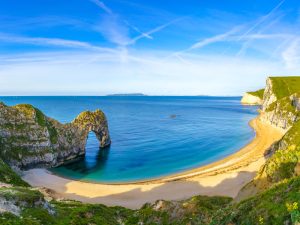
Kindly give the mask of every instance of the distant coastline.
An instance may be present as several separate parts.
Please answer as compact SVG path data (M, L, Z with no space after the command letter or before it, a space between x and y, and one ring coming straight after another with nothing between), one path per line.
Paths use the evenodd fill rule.
M142 93L118 93L120 94L116 93L118 94L110 94L105 96L148 96Z

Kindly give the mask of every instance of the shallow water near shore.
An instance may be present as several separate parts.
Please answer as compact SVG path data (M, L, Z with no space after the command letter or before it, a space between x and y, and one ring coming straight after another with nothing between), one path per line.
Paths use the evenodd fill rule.
M86 156L81 160L50 170L54 173L68 178L93 182L112 183L132 182L153 179L182 172L208 164L226 157L235 152L251 141L255 134L248 124L250 120L257 116L257 107L240 105L240 97L159 97L137 96L108 96L106 97L0 97L1 101L8 105L13 105L21 103L29 103L41 109L46 115L54 118L63 123L70 122L82 111L100 109L104 111L107 116L112 143L111 147L104 149L99 149L99 143L92 131L87 141Z

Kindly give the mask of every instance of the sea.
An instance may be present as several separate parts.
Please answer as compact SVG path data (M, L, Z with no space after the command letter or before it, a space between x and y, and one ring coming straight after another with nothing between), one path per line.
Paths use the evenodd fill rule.
M10 106L22 103L31 104L43 111L46 115L64 123L70 123L81 111L101 109L105 114L108 120L109 130L112 142L110 147L101 149L94 133L89 134L87 141L85 157L66 165L51 169L53 173L63 177L89 182L104 183L126 183L150 180L176 174L200 167L222 159L236 152L248 143L254 138L255 133L249 125L249 121L257 116L257 106L245 106L240 103L241 97L231 97L177 96L67 96L13 97L0 97L0 101Z

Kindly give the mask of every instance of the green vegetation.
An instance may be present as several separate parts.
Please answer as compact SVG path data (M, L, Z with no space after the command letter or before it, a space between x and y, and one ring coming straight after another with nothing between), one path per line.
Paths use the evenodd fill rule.
M237 225L242 224L268 224L272 225L291 224L292 220L292 214L299 214L298 208L291 211L287 209L286 205L293 204L295 201L298 205L300 202L300 177L296 177L288 180L285 180L275 185L270 189L258 194L253 197L232 205L230 205L223 209L217 212L213 217L212 224L218 225L225 224L233 224ZM299 222L300 222L299 218L293 218Z
M141 209L137 211L128 219L126 224L190 224L188 223L197 224L209 224L212 220L214 213L231 204L232 198L226 197L218 197L196 196L187 200L181 201L157 201L154 205L148 204L144 205Z
M36 190L31 189L26 187L21 187L16 186L12 187L4 187L0 188L0 197L3 198L8 201L13 201L19 204L23 202L27 203L26 204L31 206L35 204L35 202L37 202L44 198L43 197L42 193Z
M291 95L295 93L300 92L300 77L295 76L292 76L288 77L270 77L273 87L273 91L277 98L278 99L280 99Z
M15 106L15 108L16 108L30 118L34 118L38 125L42 127L46 127L50 136L50 140L52 144L56 144L58 140L58 134L56 129L52 122L43 114L43 112L29 104L20 104ZM27 129L28 129L25 124L21 124L21 127L20 124L17 128L18 130Z
M24 207L20 216L16 216L10 213L6 213L0 214L0 224L5 224L9 225L13 224L24 225L69 225L69 224L76 225L98 224L113 225L118 225L123 223L132 215L133 211L131 210L120 207L107 207L103 205L95 204L96 205L88 204L83 204L78 202L72 201L60 201L62 202L52 201L51 204L51 208L43 206L36 201L35 196L32 197L31 202L25 203L26 207ZM26 197L29 197L33 194L30 194ZM1 191L0 196L1 198Z
M247 93L260 98L261 99L263 99L264 91L266 89L260 89L260 90L253 92L247 92Z
M80 113L74 121L75 124L81 124L79 125L83 126L87 124L92 124L90 123L96 124L100 122L102 122L106 120L105 116L103 112L99 110L94 111L96 112L87 111Z
M13 185L19 186L23 186L28 187L29 185L18 176L0 157L0 182Z
M49 208L42 206L41 201L41 194L34 190L23 188L7 188L3 190L0 189L0 198L4 196L9 200L13 200L17 205L22 206L22 211L20 216L15 216L10 213L0 214L0 224L76 224L80 225L91 224L106 224L110 225L119 224L131 225L138 224L150 225L159 224L172 224L176 225L195 224L225 225L232 224L269 224L271 225L292 224L291 222L300 221L298 205L300 204L300 177L295 177L281 182L273 186L268 190L255 196L238 203L232 202L232 198L222 197L216 197L196 196L187 200L175 202L165 201L158 201L153 205L147 204L139 210L131 210L121 207L109 207L98 204L83 204L79 202L71 201L51 201Z
M50 140L52 144L56 144L58 141L58 134L57 130L51 121L47 120L49 121L46 121L46 125L50 138Z
M300 121L298 121L285 135L281 141L276 148L278 149L269 159L266 164L265 169L266 174L269 182L273 182L278 182L284 179L293 177L293 176L297 175L295 169L296 165L300 162Z
M292 104L290 96L296 93L300 93L300 77L272 77L272 91L276 96L278 100L267 107L265 113L274 112L273 116L285 121L292 126L280 141L273 145L269 152L269 157L255 179L243 188L246 194L239 198L196 196L186 200L178 201L166 201L160 200L153 204L145 204L140 210L132 210L121 207L109 207L98 204L85 204L74 201L58 201L54 200L47 202L41 192L31 187L25 182L0 158L0 180L1 184L0 189L0 208L8 203L16 208L16 212L6 208L9 212L0 213L0 224L26 225L55 224L59 225L68 224L80 225L93 224L99 224L112 225L116 224L133 225L137 224L150 225L158 224L165 225L207 224L212 225L241 225L264 224L276 225L300 223L300 127L299 112ZM52 143L57 143L60 132L71 124L67 124L62 128L57 128L57 121L47 118L42 112L30 105L25 104L14 107L35 121L32 123L43 129L47 128ZM41 148L37 151L29 151L26 147L10 145L9 150L0 136L0 155L4 160L8 157L15 159L25 156L42 156L47 152L52 152L51 148ZM105 116L100 110L95 112L83 112L73 122L81 126L100 123L104 122ZM17 124L3 123L0 128L15 131L29 131L27 124ZM11 144L34 141L23 135L17 135L5 140ZM70 143L73 139L73 133L67 128L64 136ZM256 92L248 93L263 98L264 88ZM1 102L0 107L5 107ZM43 142L43 137L38 140ZM242 202L237 200L243 198Z

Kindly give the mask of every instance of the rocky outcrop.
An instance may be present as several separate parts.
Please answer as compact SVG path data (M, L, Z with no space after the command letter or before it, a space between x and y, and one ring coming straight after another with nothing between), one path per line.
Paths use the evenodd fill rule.
M36 167L52 167L60 165L69 160L74 159L85 154L85 147L88 134L91 130L95 133L100 143L100 147L104 147L110 145L110 140L107 121L103 112L99 110L92 112L82 112L72 123L62 124L57 121L46 116L38 109L28 104L23 104L10 107L0 103L0 154L3 159L12 166L22 169L26 169Z
M249 93L245 93L242 98L241 103L247 105L261 105L262 103L262 99L257 96L253 95Z
M25 209L36 207L45 210L52 216L55 212L50 204L45 200L43 195L37 190L33 188L15 187L9 185L3 184L0 183L0 214L3 213L10 213L16 216L20 216L21 212Z
M276 95L277 90L274 87L273 83L272 78L268 78L266 84L262 106L262 109L260 117L261 120L283 130L285 132L290 129L293 125L298 119L299 115L298 110L299 112L299 98L296 97L299 95L294 94L290 96L286 96L279 99Z
M290 98L292 105L292 106L296 108L296 110L300 111L300 94L295 94L290 97Z
M273 102L277 101L277 98L274 92L273 87L272 80L271 78L267 78L266 83L266 87L264 92L262 106L262 110L265 111Z
M290 90L286 91L278 90L279 89L289 89L286 81L285 83L285 78L279 78L268 77L266 81L266 86L263 92L261 90L254 92L247 92L242 99L242 104L261 105L260 114L259 119L265 123L271 124L273 126L280 129L284 132L290 129L295 122L299 119L300 99L300 95L296 93L290 94ZM275 78L278 83L278 79L280 79L286 86L274 85ZM261 99L260 96L264 96Z
M267 81L263 99L262 107L261 107L259 119L266 123L268 123L280 129L285 133L282 139L272 145L265 154L267 161L265 165L260 170L255 178L240 191L236 199L239 200L249 197L270 187L274 184L297 175L300 171L299 167L300 163L300 122L299 118L300 106L300 77L296 78L297 77L289 78L281 77L279 78L268 78Z

